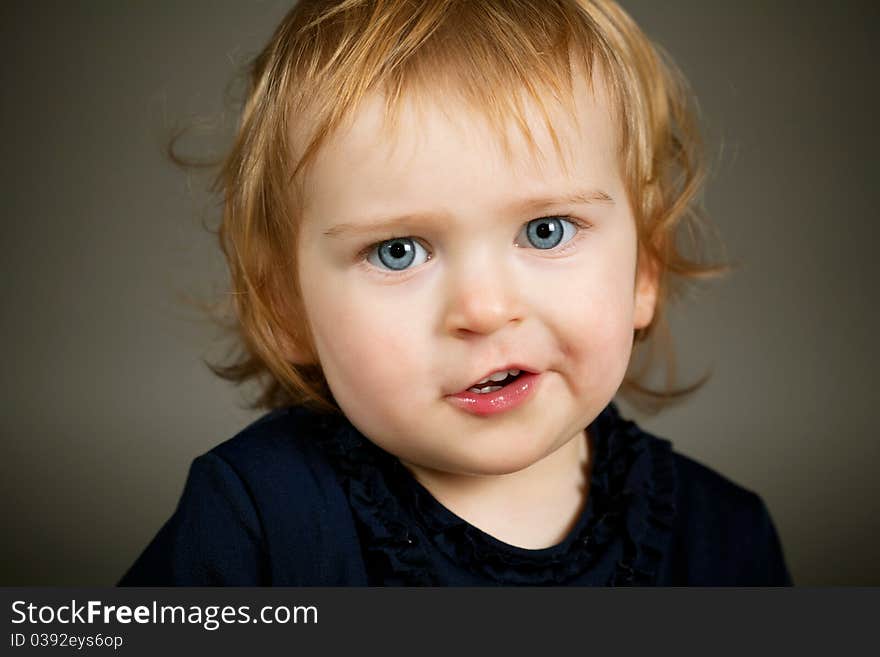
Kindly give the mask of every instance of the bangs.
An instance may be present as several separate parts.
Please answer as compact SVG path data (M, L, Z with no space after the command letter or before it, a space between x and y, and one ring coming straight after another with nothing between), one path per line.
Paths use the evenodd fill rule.
M310 20L297 29L296 42L324 44L302 58L294 57L288 64L302 84L291 91L286 114L295 122L298 117L311 117L310 129L294 125L284 136L299 135L288 152L297 154L288 174L294 179L309 164L329 136L353 117L365 96L376 91L384 97L386 138L396 133L404 104L419 111L428 107L445 113L450 120L482 118L496 135L504 155L511 157L510 128L518 129L533 157L541 158L527 115L529 103L536 109L561 161L564 153L551 118L554 109L562 108L572 117L576 116L573 75L583 76L592 91L594 72L601 71L614 108L622 103L615 91L626 87L614 79L611 52L591 17L577 2L545 1L538 7L526 2L470 2L445 0L421 3L387 3L380 21L370 19L379 2L349 1L321 11L322 2L307 2ZM618 144L624 145L625 130L619 130Z

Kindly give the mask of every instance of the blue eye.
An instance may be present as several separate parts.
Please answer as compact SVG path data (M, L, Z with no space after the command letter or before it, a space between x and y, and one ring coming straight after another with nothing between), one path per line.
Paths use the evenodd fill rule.
M520 235L524 233L529 243L536 248L544 250L551 249L562 243L567 242L573 238L577 230L577 226L568 219L561 217L545 217L530 221L523 228L516 241L517 246L522 246Z
M367 257L368 262L381 269L388 269L394 271L401 271L407 269L414 263L421 264L428 259L428 253L420 243L410 238L395 238L380 243L372 247ZM419 262L415 261L420 258Z

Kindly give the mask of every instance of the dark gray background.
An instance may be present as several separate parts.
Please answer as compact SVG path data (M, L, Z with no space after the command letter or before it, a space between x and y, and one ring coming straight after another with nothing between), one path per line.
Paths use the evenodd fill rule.
M173 510L191 460L256 417L243 407L242 392L212 376L200 359L223 354L217 331L179 298L184 294L206 295L223 284L224 269L214 241L200 223L216 216L216 205L203 191L205 180L183 175L162 156L163 141L176 120L224 111L224 89L245 61L258 50L288 6L287 2L214 0L207 2L4 2L0 8L3 150L2 307L0 337L7 346L1 377L2 397L0 480L4 530L0 559L0 584L113 584ZM868 413L879 405L875 377L877 192L876 71L871 57L878 15L873 3L633 1L623 3L649 34L670 51L689 77L699 98L714 164L705 201L732 258L745 264L733 277L706 287L674 312L673 325L684 373L693 377L712 365L715 377L687 404L649 419L623 407L648 430L672 440L676 448L762 495L775 519L796 584L880 584L878 502L880 450Z

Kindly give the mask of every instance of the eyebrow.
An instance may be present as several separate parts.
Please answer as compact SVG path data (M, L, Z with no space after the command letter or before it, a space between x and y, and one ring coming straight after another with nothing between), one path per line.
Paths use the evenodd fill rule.
M347 222L336 224L323 232L324 236L332 238L339 238L349 235L366 234L408 226L421 222L430 222L446 217L445 213L417 212L388 217L379 217L355 223ZM520 199L508 205L507 212L520 214L537 213L556 206L571 205L588 205L599 204L612 206L616 203L613 198L602 190L584 190L565 195Z

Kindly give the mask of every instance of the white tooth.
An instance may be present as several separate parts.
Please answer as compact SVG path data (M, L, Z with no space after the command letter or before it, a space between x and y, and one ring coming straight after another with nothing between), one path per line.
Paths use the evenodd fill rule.
M490 381L498 382L504 380L508 375L517 376L521 371L517 369L510 369L512 370L500 371L496 372L478 382L474 385L481 385Z
M489 387L481 390L480 393L483 394L492 392L503 389L502 388L502 386L491 386Z

